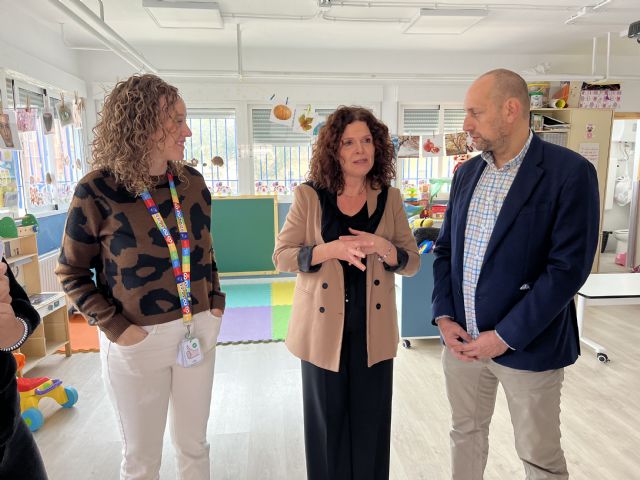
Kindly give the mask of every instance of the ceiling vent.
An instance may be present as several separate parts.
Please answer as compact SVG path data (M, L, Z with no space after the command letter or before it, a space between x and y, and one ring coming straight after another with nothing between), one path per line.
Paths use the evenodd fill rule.
M217 29L224 28L224 22L217 2L203 1L182 1L160 0L143 0L143 6L148 13L158 26L162 28L189 29Z
M488 15L488 10L484 9L460 9L430 8L421 8L418 15L403 32L409 34L413 34L458 35L463 33Z

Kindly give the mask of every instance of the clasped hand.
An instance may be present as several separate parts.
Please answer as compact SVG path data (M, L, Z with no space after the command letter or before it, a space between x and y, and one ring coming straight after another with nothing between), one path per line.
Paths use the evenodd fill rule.
M348 262L363 271L367 268L361 261L367 255L375 253L380 250L379 245L386 240L379 236L370 233L357 230L350 228L349 231L353 234L340 236L336 242L337 249L335 257Z
M497 335L495 330L481 332L477 339L474 340L460 325L451 319L447 318L442 318L438 321L438 325L445 344L452 354L461 361L470 362L480 359L487 359L494 358L504 353L509 348Z

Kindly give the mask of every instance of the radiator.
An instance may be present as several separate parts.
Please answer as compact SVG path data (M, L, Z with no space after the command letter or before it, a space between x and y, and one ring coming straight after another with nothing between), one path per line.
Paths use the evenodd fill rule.
M40 276L41 284L41 292L63 292L62 288L54 271L57 265L59 254L59 250L55 250L39 257Z

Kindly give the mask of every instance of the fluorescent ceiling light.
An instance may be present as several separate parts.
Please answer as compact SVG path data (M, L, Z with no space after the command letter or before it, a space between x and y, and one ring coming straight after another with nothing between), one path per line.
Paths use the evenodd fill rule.
M596 10L610 3L611 3L612 0L602 0L597 4L592 7L592 10Z
M218 29L224 27L222 16L217 3L208 1L183 1L161 0L143 0L143 6L148 13L160 28L209 29Z
M480 21L487 16L488 12L486 9L469 9L421 8L418 15L405 30L404 33L411 34L462 34L472 26Z

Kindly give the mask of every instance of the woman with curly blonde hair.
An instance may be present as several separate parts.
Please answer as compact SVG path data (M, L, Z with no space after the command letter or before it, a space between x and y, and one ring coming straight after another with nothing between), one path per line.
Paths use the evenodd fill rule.
M417 248L404 213L400 191L389 185L395 174L393 148L387 127L369 111L360 107L340 107L330 115L321 130L314 148L307 182L294 189L294 200L276 243L273 260L279 270L298 273L286 343L289 350L302 361L302 383L307 476L309 480L389 479L391 408L393 362L399 340L395 300L394 273L411 276L417 272L420 264Z
M210 410L216 343L225 303L213 254L210 230L211 197L203 178L196 170L184 164L184 145L191 132L187 124L185 104L175 88L153 74L137 75L118 83L107 97L94 132L92 171L78 183L71 203L56 272L66 293L91 324L99 327L103 379L115 411L123 445L120 479L158 479L167 413L171 405L171 434L177 455L178 479L210 479L209 446L206 439L206 427Z

